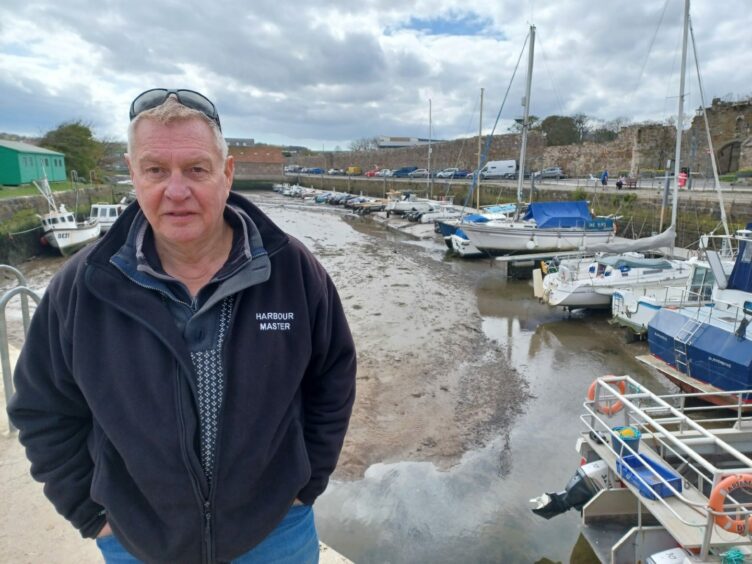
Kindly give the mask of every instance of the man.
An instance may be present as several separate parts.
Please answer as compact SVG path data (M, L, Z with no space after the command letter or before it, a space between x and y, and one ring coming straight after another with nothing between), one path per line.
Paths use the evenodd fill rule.
M355 349L337 292L323 268L301 243L286 235L253 204L230 192L234 169L213 103L194 91L155 89L140 94L131 105L127 160L137 197L100 242L73 257L52 280L36 312L15 373L16 392L8 409L31 463L32 476L45 484L45 494L84 537L95 538L107 562L317 562L318 546L311 505L324 490L339 456L355 395Z

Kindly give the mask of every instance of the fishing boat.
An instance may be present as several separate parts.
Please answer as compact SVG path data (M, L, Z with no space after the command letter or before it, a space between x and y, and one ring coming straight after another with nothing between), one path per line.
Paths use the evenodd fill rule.
M747 229L737 232L739 247L731 274L726 278L722 270L714 269L715 282L710 300L659 309L648 323L647 336L650 355L637 356L638 360L657 369L684 390L705 392L709 394L730 390L752 388L752 310L752 223Z
M41 179L41 185L34 180L34 184L47 201L49 208L47 213L39 215L43 231L42 243L57 249L64 256L69 256L87 244L95 240L99 237L101 230L100 222L94 218L90 218L85 222L77 222L73 213L68 211L63 204L57 205L55 201L46 176Z
M127 206L122 202L118 204L99 203L91 205L90 218L98 220L101 226L101 232L103 233L107 232L117 219L125 208Z

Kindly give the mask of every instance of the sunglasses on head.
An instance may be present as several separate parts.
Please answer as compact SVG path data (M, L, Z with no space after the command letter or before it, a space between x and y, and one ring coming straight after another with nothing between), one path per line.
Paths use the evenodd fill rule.
M145 111L159 106L165 102L170 95L174 95L179 103L187 107L201 112L215 122L221 131L221 126L219 116L213 103L207 98L201 94L195 91L184 89L172 90L174 89L154 88L141 93L134 99L130 107L130 120L132 121L136 116Z

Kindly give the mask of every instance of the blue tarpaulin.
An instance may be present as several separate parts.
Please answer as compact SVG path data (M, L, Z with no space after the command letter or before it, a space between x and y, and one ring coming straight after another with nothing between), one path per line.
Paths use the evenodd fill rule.
M584 228L587 222L593 220L586 201L561 202L538 202L530 204L524 217L525 220L534 219L538 228L558 228L563 227L568 228L575 227Z

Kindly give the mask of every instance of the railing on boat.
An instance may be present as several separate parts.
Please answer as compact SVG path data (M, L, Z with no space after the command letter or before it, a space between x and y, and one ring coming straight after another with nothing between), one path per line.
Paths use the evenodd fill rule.
M8 265L0 265L0 273L7 272L16 277L18 285L5 292L0 299L0 365L2 369L6 406L13 393L13 384L10 360L9 343L6 315L6 307L9 301L16 296L20 296L24 336L28 333L30 321L28 298L31 297L38 305L41 299L33 290L29 289L26 279L20 271ZM9 428L11 432L15 431L14 426L9 421Z
M752 460L740 448L752 453L752 405L746 404L752 397L752 390L728 392L713 392L713 396L724 396L728 403L725 408L692 403L711 394L695 393L655 394L629 376L607 376L596 379L594 399L586 401L581 419L587 430L582 439L608 464L610 471L616 474L617 461L626 454L646 456L662 466L674 469L682 478L679 484L667 479L649 465L645 465L649 478L644 479L640 473L633 474L633 484L626 484L638 500L638 525L641 527L643 506L652 514L680 545L687 549L698 551L701 559L707 558L711 548L751 545L749 519L752 514L752 501L742 501L739 495L729 492L720 511L712 510L708 504L710 494L725 477L736 475L752 474ZM641 438L638 449L618 440L613 430L615 425L634 426L641 432ZM735 523L743 523L743 535L722 528L716 523L723 515ZM653 500L643 496L645 489L660 488L668 497L657 494ZM622 409L615 415L604 414L603 405L613 406L619 401ZM620 446L622 455L616 452Z

